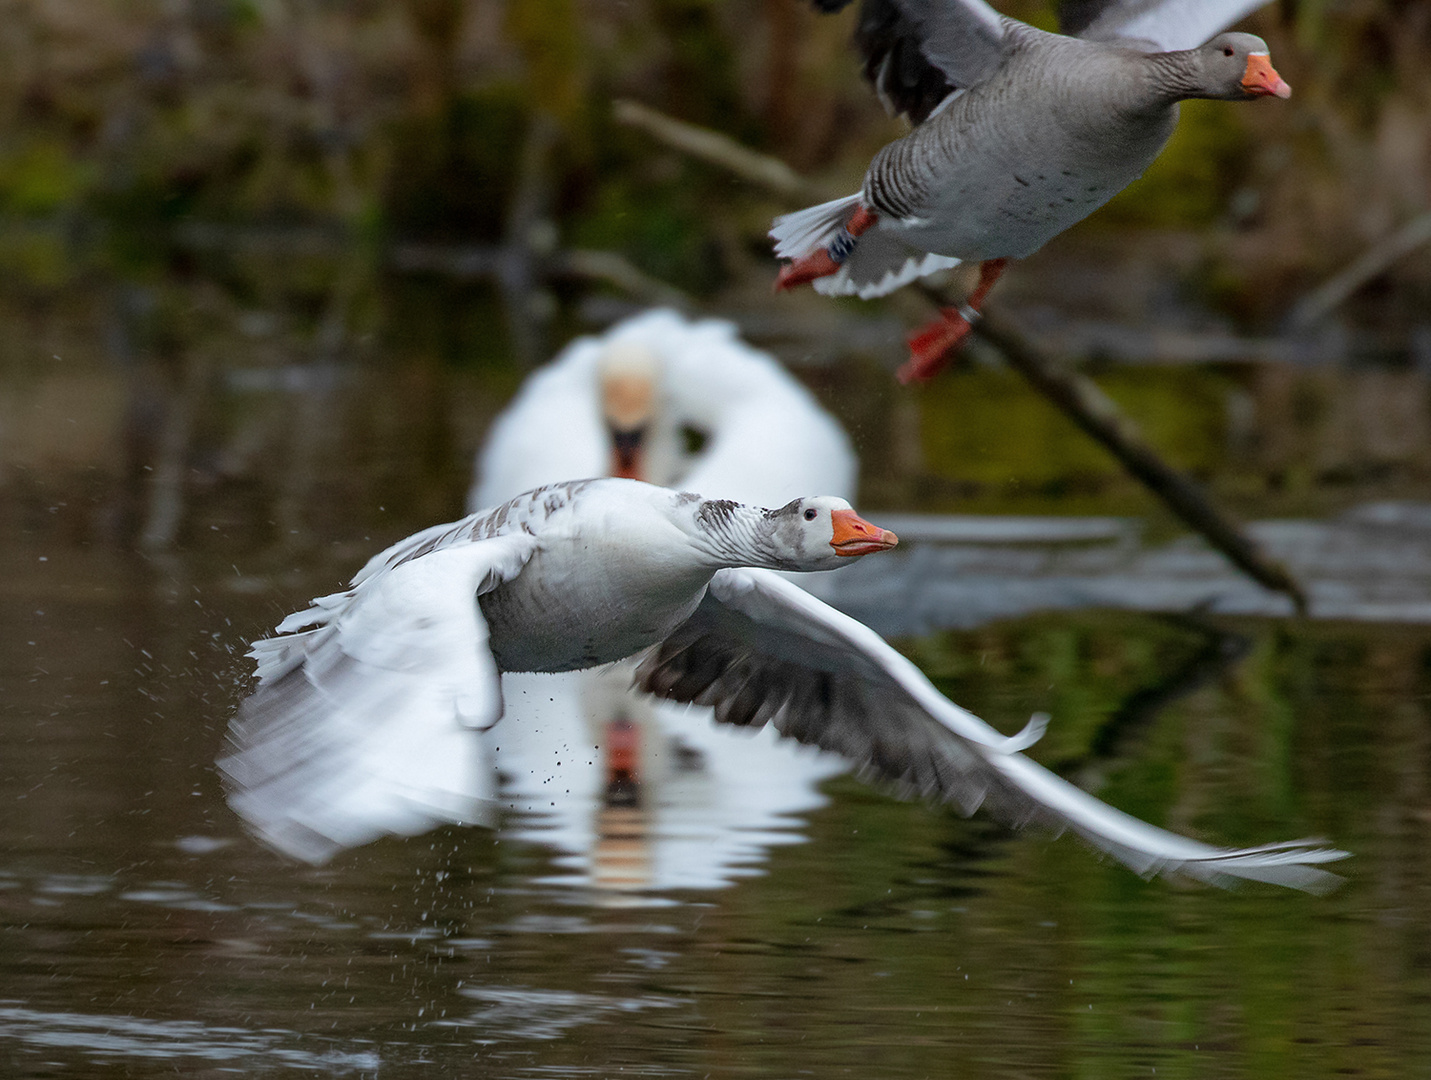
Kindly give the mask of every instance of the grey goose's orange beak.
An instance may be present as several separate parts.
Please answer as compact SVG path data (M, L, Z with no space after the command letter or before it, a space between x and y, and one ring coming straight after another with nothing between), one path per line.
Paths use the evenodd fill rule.
M893 532L874 525L861 518L851 509L832 510L833 534L831 544L838 556L859 556L890 549L898 545L898 538Z
M1287 100L1291 95L1291 87L1280 77L1271 64L1269 53L1251 53L1248 57L1246 69L1240 85L1251 96L1275 96Z

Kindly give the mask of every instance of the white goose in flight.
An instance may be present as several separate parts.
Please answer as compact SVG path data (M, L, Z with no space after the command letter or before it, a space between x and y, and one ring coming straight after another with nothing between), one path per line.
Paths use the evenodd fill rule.
M1319 865L1345 856L1310 840L1226 850L1173 834L1116 810L1035 764L1021 753L1040 734L1037 723L1008 738L942 696L914 666L865 626L823 604L771 571L819 571L896 545L894 535L859 518L843 499L801 498L773 510L679 493L629 480L607 479L550 485L480 514L416 534L372 558L345 592L325 597L280 623L277 636L254 644L259 685L230 724L231 751L220 761L234 809L266 840L291 853L331 851L339 838L327 834L327 802L341 795L324 777L350 777L348 755L377 729L423 722L485 729L502 719L501 672L589 668L647 650L638 673L643 685L660 694L711 705L724 723L772 725L784 735L843 753L867 774L972 811L982 807L1013 828L1036 821L1072 831L1142 874L1179 873L1220 884L1241 877L1318 892L1339 880Z
M505 675L509 721L482 736L501 781L496 787L510 833L556 849L563 884L647 890L718 887L755 872L769 846L802 840L800 817L825 803L817 783L850 768L842 758L780 738L773 729L753 732L716 724L710 709L659 701L632 688L632 663L596 671ZM775 358L743 341L733 323L657 308L624 319L601 334L577 338L527 380L493 424L477 459L469 509L495 505L532 487L579 476L620 475L759 505L780 505L811 490L853 499L858 462L841 426ZM832 584L829 573L798 576L801 587L821 589Z

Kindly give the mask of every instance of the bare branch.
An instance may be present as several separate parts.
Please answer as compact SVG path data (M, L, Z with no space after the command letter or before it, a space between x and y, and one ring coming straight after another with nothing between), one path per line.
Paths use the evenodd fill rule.
M1417 216L1389 235L1376 243L1346 267L1302 298L1293 308L1286 321L1287 329L1294 331L1308 329L1344 302L1360 288L1389 268L1394 263L1417 248L1431 241L1431 210Z
M750 149L721 133L676 119L632 100L617 100L613 106L615 118L620 123L640 129L662 143L696 158L719 166L737 176L794 202L822 200L833 197L777 159Z
M643 302L660 304L688 311L695 309L696 305L692 298L680 290L643 272L623 256L613 251L584 249L570 249L554 255L552 272L604 282L613 286Z

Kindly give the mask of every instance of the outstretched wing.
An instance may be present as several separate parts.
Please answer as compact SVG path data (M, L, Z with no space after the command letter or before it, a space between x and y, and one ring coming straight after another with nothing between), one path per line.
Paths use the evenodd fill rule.
M924 121L951 92L981 83L995 72L1004 56L1004 25L1002 17L982 0L863 0L854 40L864 59L865 74L891 112L907 114L915 124ZM851 0L814 0L816 8L837 12Z
M1195 48L1265 4L1269 0L1061 0L1058 11L1061 32L1091 40L1111 41L1122 40L1149 42L1165 52Z
M1073 831L1143 875L1176 872L1218 883L1245 877L1312 891L1329 889L1340 879L1315 865L1345 856L1306 840L1241 850L1216 848L1163 830L1110 807L1020 754L1043 731L1040 717L1018 735L1007 739L942 696L916 668L870 630L768 571L744 569L719 571L695 614L641 660L637 684L658 695L714 707L717 720L735 724L773 724L782 734L847 756L869 777L891 781L907 791L955 803L968 815L983 806L1004 824L1019 828L1035 822Z
M520 573L539 542L524 532L435 549L362 579L354 589L324 598L280 623L276 637L256 642L250 654L256 659L259 685L231 721L226 754L219 761L232 807L262 839L288 855L321 863L338 851L389 833L416 834L442 822L477 821L486 815L491 773L473 729L490 727L502 713L499 674L488 646L488 630L475 598Z

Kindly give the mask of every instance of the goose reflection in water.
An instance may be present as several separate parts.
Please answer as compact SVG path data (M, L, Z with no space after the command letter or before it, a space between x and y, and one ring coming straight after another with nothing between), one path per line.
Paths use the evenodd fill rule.
M551 880L627 896L644 891L715 888L758 872L770 847L802 841L802 816L824 804L818 782L848 770L843 759L778 737L772 728L753 731L716 725L709 709L660 702L630 690L634 665L623 663L601 671L504 675L507 716L484 737L510 834L554 848L563 872ZM585 475L618 475L762 505L780 505L809 490L852 498L858 466L848 439L836 421L774 359L741 341L734 326L721 320L690 321L670 310L653 310L623 321L599 337L581 337L530 378L495 423L478 459L468 509L491 505L542 483ZM816 594L826 591L824 574L791 576Z
M802 841L802 815L825 804L816 784L847 769L843 759L777 738L772 728L755 731L716 727L707 710L681 708L630 692L630 671L623 664L614 669L553 675L515 674L504 676L509 715L489 735L511 836L555 848L562 871L552 882L621 892L716 888L758 872L769 847ZM501 731L515 717L523 722Z

